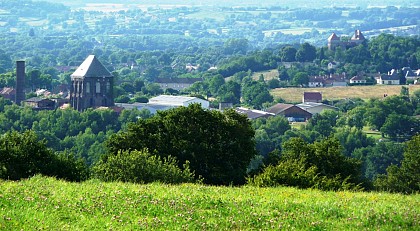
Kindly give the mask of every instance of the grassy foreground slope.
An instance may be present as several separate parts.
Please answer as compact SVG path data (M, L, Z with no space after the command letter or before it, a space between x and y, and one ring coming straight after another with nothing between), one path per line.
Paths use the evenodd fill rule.
M39 176L30 179L17 182L0 181L0 230L156 230L293 230L371 230L417 230L420 226L420 195L408 195L377 193L325 192L314 190L300 190L293 188L215 187L192 184L186 184L177 186L158 184L141 185L122 183L104 183L94 180L82 183L71 183Z
M387 94L388 96L395 95L399 95L401 91L402 85L374 85L372 86L360 86L338 87L314 88L280 88L274 89L270 92L274 97L278 97L282 98L288 102L301 102L302 100L303 92L310 92L314 91L321 92L324 100L333 100L351 98L360 98L364 99L379 98L383 98L384 94ZM408 87L410 93L420 89L420 85L409 85Z

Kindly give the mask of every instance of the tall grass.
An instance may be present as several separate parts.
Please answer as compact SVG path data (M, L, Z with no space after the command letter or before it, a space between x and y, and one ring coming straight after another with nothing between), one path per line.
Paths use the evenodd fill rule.
M218 187L193 184L167 185L158 183L142 185L123 183L104 183L94 180L81 183L71 183L50 178L37 176L30 179L17 182L0 181L0 230L294 230L406 230L418 230L420 226L420 196L380 193L324 192L313 190L301 190L286 187L272 188L237 187Z
M383 98L384 94L387 94L388 96L395 95L399 95L401 90L401 85L376 85L372 86L359 86L337 87L313 88L280 88L274 89L270 92L273 96L282 98L288 102L301 102L302 100L303 92L308 92L317 91L322 93L324 99L329 100L333 100L351 98L371 99L372 98ZM411 85L406 87L408 87L410 93L420 89L420 85Z

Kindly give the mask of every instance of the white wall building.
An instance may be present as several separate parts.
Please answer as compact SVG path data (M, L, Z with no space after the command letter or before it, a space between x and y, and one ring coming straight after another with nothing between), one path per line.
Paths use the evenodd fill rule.
M204 108L208 110L210 106L209 101L195 97L181 96L163 95L159 95L161 96L154 97L150 99L149 100L149 104L161 105L177 107L183 106L187 106L194 103L199 103Z

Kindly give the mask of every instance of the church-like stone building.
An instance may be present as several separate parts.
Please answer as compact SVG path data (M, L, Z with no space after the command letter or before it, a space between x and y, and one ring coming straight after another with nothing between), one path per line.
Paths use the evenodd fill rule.
M86 59L71 76L72 83L70 89L70 103L73 108L79 111L82 111L88 108L107 107L114 106L113 95L113 76L94 55L89 55Z
M334 32L328 39L328 49L330 50L334 50L338 47L340 47L343 49L345 49L357 46L361 44L367 40L365 38L361 31L356 29L354 34L349 41L342 41Z

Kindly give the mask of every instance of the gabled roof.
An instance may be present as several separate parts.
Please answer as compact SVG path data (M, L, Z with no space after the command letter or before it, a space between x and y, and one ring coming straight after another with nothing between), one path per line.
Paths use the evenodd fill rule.
M248 119L266 118L268 117L273 116L275 115L272 113L267 112L259 110L256 110L240 107L236 108L235 107L235 111L240 114L244 114L246 115Z
M13 88L6 87L4 88L0 91L0 94L3 95L15 94L15 89Z
M159 96L154 97L150 99L149 100L149 104L169 105L182 106L184 103L195 100L203 101L207 101L196 97L180 96L165 95L161 95Z
M338 110L338 108L333 106L321 103L307 102L299 104L295 105L305 110L312 108L318 107L323 106L321 107L326 107L334 110Z
M34 97L24 100L24 102L36 102L47 101L51 101L51 102L53 101L49 99L45 99L36 97Z
M322 101L322 94L319 92L304 92L304 99L307 100L313 100Z
M386 80L390 81L395 80L393 81L400 80L400 77L397 75L381 75L380 78L382 80Z
M353 76L350 80L352 81L361 80L365 80L367 79L363 76L355 75L357 76Z
M74 77L84 78L95 77L113 77L112 75L103 65L94 55L89 55L84 61L71 76Z
M324 78L320 76L310 76L309 78L309 82L323 83L324 82Z
M331 33L333 34L328 38L328 41L335 40L340 40L340 39L335 33Z
M288 104L278 103L276 104L271 107L267 109L267 112L271 113L278 114L294 106L293 104Z

